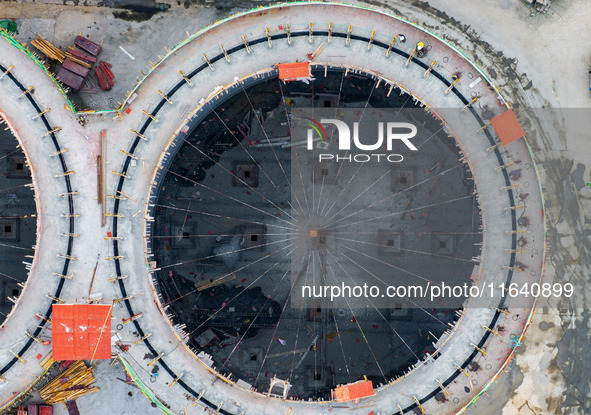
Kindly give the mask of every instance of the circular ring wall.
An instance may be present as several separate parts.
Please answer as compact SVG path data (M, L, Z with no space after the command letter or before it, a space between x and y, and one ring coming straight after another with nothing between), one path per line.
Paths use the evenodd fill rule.
M57 133L60 129L53 123L58 122L63 126L75 121L71 113L57 109L50 116L47 101L54 98L59 102L63 102L63 98L48 78L36 79L35 76L46 77L42 71L30 70L19 51L0 39L5 50L0 63L1 85L3 100L0 104L0 114L18 141L18 145L24 154L24 159L14 166L19 170L19 163L27 165L32 183L26 186L35 190L35 214L16 218L20 227L20 222L36 220L34 227L36 236L29 247L31 252L23 262L27 275L26 280L19 284L23 292L15 292L14 305L2 325L3 335L0 339L1 349L8 351L0 356L0 373L3 382L11 382L13 391L26 390L43 369L38 365L30 370L23 370L19 365L27 360L30 353L47 352L47 347L42 347L40 338L46 334L53 304L57 302L63 291L66 280L58 276L71 275L76 214L70 167L60 138ZM9 225L3 228L6 234Z
M431 112L446 123L446 130L455 137L474 175L482 208L483 236L482 256L473 277L479 285L515 282L540 281L544 249L542 204L535 168L525 141L516 142L505 148L499 146L493 132L485 128L489 118L506 110L502 100L485 81L469 86L466 78L483 76L461 55L437 38L395 18L373 11L340 5L308 4L275 7L240 15L205 32L161 63L138 91L138 97L130 107L147 110L149 116L130 116L125 119L139 135L129 136L133 143L126 151L149 165L165 166L178 145L187 138L190 123L202 117L233 88L248 84L253 79L276 76L274 65L303 59L324 41L328 48L313 62L314 68L339 67L347 71L371 74L387 89L406 94L426 104ZM436 344L437 351L400 378L377 387L371 402L375 413L412 412L420 406L429 412L454 413L465 407L497 376L513 353L527 324L534 302L513 302L494 297L490 303L467 306L458 321ZM335 403L283 400L251 391L245 383L216 373L217 362L210 362L202 353L198 359L188 348L178 346L178 341L185 340L181 327L175 326L176 344L160 323L159 312L151 302L134 302L134 294L154 289L152 278L142 280L139 270L147 266L156 271L149 245L136 239L113 239L116 275L131 277L117 280L130 317L141 312L147 317L132 322L136 337L149 351L166 373L166 382L175 382L172 388L162 388L164 376L158 376L152 386L161 392L160 398L170 404L180 396L225 414L254 413L313 413L322 411ZM151 235L155 195L165 170L158 166L151 178L132 165L132 156L120 159L123 165L116 189L134 198L146 200L145 237ZM138 234L139 227L115 216L113 220L113 236ZM129 350L131 363L143 378L149 373L142 362L146 348L133 347ZM411 56L414 44L426 37L432 47L426 59ZM114 214L133 214L126 206L127 201L115 199ZM528 235L527 250L517 248L517 235L523 231ZM525 166L518 179L506 168L511 162ZM184 55L199 56L205 52L205 62L196 64L180 58ZM406 34L407 44L391 41L398 33ZM530 221L519 220L526 204ZM353 413L364 413L364 399ZM156 297L159 309L166 313L167 307ZM179 127L177 120L180 114L185 119ZM462 81L452 85L454 74ZM200 102L192 111L186 106ZM215 44L219 53L210 53ZM159 160L154 159L157 152L162 152ZM148 255L144 263L142 256L145 251ZM177 76L180 70L187 79ZM358 404L348 403L351 410ZM130 177L135 185L128 185Z

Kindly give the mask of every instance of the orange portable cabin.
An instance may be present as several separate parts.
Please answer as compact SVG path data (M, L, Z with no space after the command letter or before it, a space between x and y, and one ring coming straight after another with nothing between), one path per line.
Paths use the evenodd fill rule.
M52 341L53 357L54 361L73 360L86 360L111 359L111 318L112 306L97 304L77 304L73 305L61 304L53 304L52 309Z
M372 381L360 381L342 386L336 388L333 392L337 402L344 402L348 401L353 400L357 402L362 398L372 396L374 395L374 391Z
M525 133L513 111L514 110L508 110L503 113L495 117L490 121L502 144L505 146L514 141L524 136Z
M296 80L302 78L307 78L311 76L310 71L310 67L309 62L298 62L294 63L278 64L279 74L279 79L285 81L291 81Z

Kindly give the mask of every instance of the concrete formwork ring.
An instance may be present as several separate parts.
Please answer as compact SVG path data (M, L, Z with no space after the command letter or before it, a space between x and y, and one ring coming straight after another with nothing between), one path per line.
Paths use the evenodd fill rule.
M461 368L465 369L472 360L478 353L477 351L474 351L470 357L462 364ZM183 82L179 82L172 90L168 92L167 96L172 97L177 90L183 85ZM444 386L452 382L455 377L462 373L459 368L455 373L453 378L449 379L444 382ZM487 331L480 343L481 347L485 343L490 334L491 333ZM143 125L139 133L144 133L151 120L146 120L146 124ZM496 325L496 321L500 312L497 312L494 319L488 327L493 327ZM454 92L461 98L463 102L468 103L467 99L465 98L454 88ZM132 152L140 141L138 137L129 152ZM484 123L476 113L472 110L473 114L478 118L481 125L484 125ZM492 144L494 144L494 140L491 135L487 131L487 135ZM514 206L512 192L509 188L511 202L511 206ZM298 35L303 36L308 34L306 33L295 33L291 36L297 37ZM213 63L217 60L221 59L222 56L211 58L211 62ZM451 85L450 81L445 81L444 78L439 75L447 86ZM368 41L367 38L360 37L355 40ZM157 108L162 106L165 102L164 98L158 105ZM512 259L511 267L513 265L515 260L515 256L513 254ZM500 154L498 149L494 149L500 159ZM423 398L419 402L424 403L427 399ZM432 395L437 393L441 390L436 389ZM406 408L407 410L411 410L417 406L411 407ZM155 116L158 111L154 111L151 115ZM199 70L199 71L205 68L207 66L203 65ZM508 185L510 184L509 180L507 175L506 179ZM120 184L122 184L124 177L120 178ZM334 36L338 36L338 33L333 33ZM196 73L192 73L191 77L197 74ZM124 166L124 173L125 171L127 166ZM510 278L508 278L507 282L510 282ZM150 343L147 339L145 343ZM255 44L256 40L251 43ZM265 41L264 37L261 41ZM120 285L124 282L120 281ZM502 306L502 303L498 305ZM115 203L118 204L117 200ZM114 245L116 242L114 240ZM116 221L116 218L113 219ZM515 223L515 220L512 221ZM173 375L171 372L171 376Z
M72 192L72 186L68 171L67 163L55 131L41 107L36 101L32 94L26 93L24 96L31 107L39 117L42 122L45 129L52 142L54 149L58 152L57 156L60 164L62 175L67 193L68 213L69 217L67 230L63 233L70 235L67 239L67 247L65 256L70 257L73 251L75 226L75 210ZM34 174L35 170L35 161L30 159L26 149L19 137L15 134L27 158L27 162L31 168L33 183L36 195L36 202L38 215L37 220L37 228L38 230L37 241L38 244L42 208L37 196L39 190L37 187L37 181ZM33 337L37 338L44 329L47 323L46 318L41 320L24 345L17 352L18 356L23 356L35 343ZM0 71L6 73L6 77L23 93L28 90L16 77L13 73L4 66L0 64ZM0 374L4 374L20 360L16 356L0 369ZM65 279L61 277L52 296L58 299L65 283ZM69 258L64 258L61 273L63 275L67 275L71 259ZM48 319L51 315L52 311L52 305L57 302L52 299L50 305L44 314ZM5 325L9 320L12 313L17 307L16 304L9 315L4 321L2 325ZM32 265L35 265L38 258L36 249ZM25 293L24 289L21 296Z
M167 97L171 97L181 88L185 85L185 81L181 80L166 93ZM210 65L203 64L186 76L191 79ZM424 403L440 392L442 388L437 388L431 393L418 401ZM496 311L493 318L488 327L494 329L502 311ZM164 106L166 101L162 99L151 112L151 116L156 116L159 110ZM452 91L465 105L468 101L457 88L453 87ZM478 353L475 349L470 356L460 367L464 370ZM515 207L513 189L507 189L510 207ZM434 75L442 81L447 87L451 86L451 82L434 70ZM516 231L517 227L516 214L512 208L511 215L512 230ZM269 41L265 36L250 41L251 46ZM139 131L142 135L151 123L152 119L148 117ZM470 108L472 114L481 126L486 125L474 109ZM487 330L478 345L483 346L492 334ZM174 379L175 373L165 364L164 359L160 359L162 366ZM199 396L190 387L180 380L180 385L196 397ZM129 150L132 154L141 141L137 136ZM496 145L496 141L488 131L483 130L492 146ZM494 152L499 161L499 165L503 165L503 158L497 146ZM224 58L225 54L220 54L210 59L211 65ZM350 36L352 40L358 40L366 43L371 39L361 36ZM246 47L239 45L226 51L230 55ZM412 62L426 69L427 65L416 58L411 58ZM128 156L121 172L126 172L131 162L131 157ZM292 32L290 37L308 36L308 32ZM126 296L124 280L118 280L122 295ZM117 217L113 217L113 235L117 236ZM458 369L452 378L445 381L444 386L450 383L462 372ZM134 315L129 300L124 300L130 316ZM122 192L125 177L120 177L117 189ZM516 254L511 253L509 267L515 266ZM113 240L114 255L118 256L118 240ZM144 335L139 323L134 320L134 324L140 336ZM510 186L511 182L507 172L503 170L506 185ZM413 410L418 405L414 404L402 409L405 413ZM272 40L287 38L284 34L271 35ZM217 407L201 396L201 401L211 408ZM507 276L507 283L512 282L513 270L509 269ZM147 347L154 355L158 355L147 340L145 340ZM115 262L117 270L117 275L121 276L120 264L117 258ZM345 38L347 33L337 33L333 32L332 36ZM114 201L114 212L117 213L119 208L119 200ZM513 234L511 245L515 250L517 237ZM394 49L393 51L408 58L408 53ZM318 36L327 36L328 32L314 32ZM388 46L374 41L375 45L385 48ZM498 304L501 310L504 305L504 299ZM221 413L230 414L226 410L222 409Z

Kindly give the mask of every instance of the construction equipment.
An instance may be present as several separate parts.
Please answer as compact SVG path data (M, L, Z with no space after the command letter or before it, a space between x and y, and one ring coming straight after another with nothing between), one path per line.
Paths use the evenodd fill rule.
M57 376L50 382L40 390L40 396L48 404L52 405L60 402L65 403L66 401L73 400L85 395L99 391L98 387L93 386L95 379L93 374L94 368L86 366L85 362L80 360L73 363L64 371Z

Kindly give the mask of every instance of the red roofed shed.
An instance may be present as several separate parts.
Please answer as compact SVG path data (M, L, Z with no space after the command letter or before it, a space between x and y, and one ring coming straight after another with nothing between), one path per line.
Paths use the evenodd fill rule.
M525 133L515 115L513 110L508 110L491 120L492 125L503 145L506 145L524 136Z
M352 400L357 400L361 398L372 396L374 395L372 381L361 381L339 387L334 390L334 395L338 402L344 402Z
M278 64L279 74L279 79L286 81L295 80L299 78L305 78L310 77L310 69L309 62L298 62L294 63Z
M53 304L52 309L52 337L53 359L57 361L73 360L111 359L111 305L87 304L68 305L64 304Z

